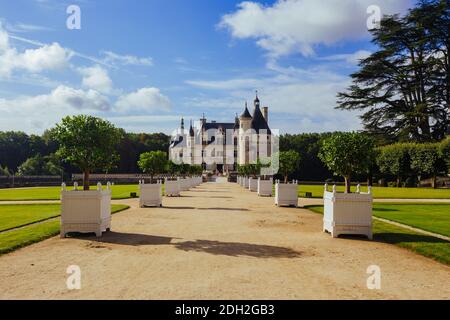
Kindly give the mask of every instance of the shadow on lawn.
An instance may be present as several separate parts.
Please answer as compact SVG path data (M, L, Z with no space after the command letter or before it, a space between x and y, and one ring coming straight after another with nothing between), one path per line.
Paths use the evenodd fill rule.
M296 258L301 256L301 253L288 248L274 246L240 243L226 242L202 240L197 240L195 241L188 241L175 244L175 247L184 251L188 251L203 252L216 255L223 255L236 257L241 256L246 256L262 258Z
M376 241L383 242L391 244L406 243L422 242L423 243L445 243L450 244L450 242L446 241L446 240L430 236L418 234L411 234L401 233L388 232L384 233L374 233L374 240Z
M373 207L373 211L386 212L391 212L400 211L399 209L389 208L385 208Z

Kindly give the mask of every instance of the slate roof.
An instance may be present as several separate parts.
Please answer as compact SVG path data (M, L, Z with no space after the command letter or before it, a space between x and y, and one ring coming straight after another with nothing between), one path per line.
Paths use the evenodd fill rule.
M239 117L242 118L252 118L252 116L251 116L249 111L248 110L247 106L246 104L245 109L241 116Z
M255 106L255 107L252 118L251 124L251 128L254 129L258 134L260 130L266 130L266 134L271 134L271 132L266 120L265 119L259 107L260 106Z
M179 144L183 142L184 139L183 136L179 136L178 139L179 140L176 140L172 141L170 146L171 148L175 147Z
M233 129L235 124L233 123L225 123L212 122L208 123L205 123L203 126L205 130L212 129L218 129L220 128L225 131L225 130L229 129Z

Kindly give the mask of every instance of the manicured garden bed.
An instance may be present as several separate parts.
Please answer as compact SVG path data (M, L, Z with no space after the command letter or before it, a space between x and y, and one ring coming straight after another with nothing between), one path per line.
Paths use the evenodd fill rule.
M450 237L450 204L403 204L375 203L373 211L374 216L394 221L428 231L444 235Z
M389 188L375 187L372 189L374 198L383 199L450 199L450 189L413 188ZM34 188L0 189L0 201L56 200L60 200L60 195L61 187L37 187ZM138 184L134 185L114 185L112 188L112 199L125 199L130 198L130 192L136 192L139 197ZM299 185L299 196L304 197L306 192L311 192L313 198L323 198L323 185ZM344 186L338 186L337 191L344 191ZM362 193L367 191L367 187L361 187ZM352 187L352 191L356 191L356 187ZM90 188L96 188L94 185Z
M26 188L4 189L0 189L0 201L21 201L44 200L60 200L61 187L57 187L42 187ZM112 198L117 200L130 198L130 193L135 192L139 198L139 189L138 184L132 185L114 185L111 187L112 193ZM68 190L72 190L72 186L68 186ZM91 186L91 189L96 189L96 186ZM163 185L163 193L164 191L164 183ZM83 187L79 187L80 191ZM104 188L107 186L103 186Z
M43 204L35 205L37 204L14 205L4 205L0 204L0 232L10 229L15 228L40 221L59 216L60 214L60 204Z
M0 233L0 254L8 253L17 249L46 239L59 234L60 230L60 221L59 217L54 219L50 219L42 222L24 226L24 227ZM28 205L15 205L19 216L28 216L27 215L22 212L27 212ZM128 209L129 207L125 205L112 205L112 213L116 213ZM34 208L36 212L39 211L39 215L46 211L46 205L34 205L37 207L42 206L41 210ZM52 206L56 207L58 213L60 207L57 203ZM30 219L31 219L31 214L27 214ZM0 207L0 216L1 214L1 205ZM18 220L24 221L23 218ZM14 224L18 225L19 221ZM51 208L49 209L53 210L56 208Z
M374 198L383 199L450 199L450 189L443 189L421 188L404 188L382 187L373 187L372 191ZM311 192L313 198L323 198L324 186L322 185L305 185L299 184L299 196L304 197L306 192ZM344 186L337 186L337 192L344 192ZM361 187L361 192L367 192L367 187ZM356 187L352 185L352 192L356 192ZM1 199L1 192L0 197Z
M61 187L44 187L28 188L6 189L0 189L0 201L43 200L60 200ZM130 192L136 192L139 197L138 188L137 184L135 185L115 185L111 187L112 193L112 199L123 199L130 198ZM91 186L91 189L96 189L96 186ZM68 189L71 190L72 186L68 186Z
M426 235L380 221L373 220L373 236L375 241L379 241L397 245L438 261L450 266L450 242L441 239ZM413 226L419 221L421 221L420 225L426 225L426 218L424 214L428 204L412 205L412 208L417 207L418 209L414 211L405 207L405 204L374 204L375 208L373 212L375 216L379 216L380 211L384 213L384 218L392 220L398 215L406 216L401 223ZM323 206L317 205L312 206L306 206L307 209L317 213L323 214ZM440 216L445 208L439 208L429 215ZM439 223L441 226L440 230L447 230L449 225L445 226L444 223ZM400 211L391 211L395 209ZM442 205L446 206L450 207L450 205ZM395 214L390 213L388 212L394 212Z

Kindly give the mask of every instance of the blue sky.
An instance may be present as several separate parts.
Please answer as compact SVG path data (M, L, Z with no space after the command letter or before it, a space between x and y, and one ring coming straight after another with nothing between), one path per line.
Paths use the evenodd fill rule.
M22 0L10 1L0 0L0 130L20 130L30 133L41 133L67 115L85 113L107 118L118 126L134 132L170 132L178 126L180 117L196 120L204 113L209 120L233 121L234 114L242 112L245 100L252 101L257 89L263 105L268 106L271 127L288 133L359 129L360 122L355 113L334 110L336 93L348 86L350 73L356 69L357 59L368 55L374 49L367 31L368 7L376 4L383 13L402 13L413 4L411 0L296 0L249 2L217 0L127 0L92 1ZM66 27L67 7L74 4L81 8L81 30L70 30Z

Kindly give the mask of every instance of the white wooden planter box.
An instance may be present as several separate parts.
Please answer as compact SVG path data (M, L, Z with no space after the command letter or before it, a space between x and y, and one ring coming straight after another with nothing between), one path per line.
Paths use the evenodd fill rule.
M185 191L189 190L189 187L187 178L181 178L180 181L180 191Z
M291 184L283 184L278 181L277 182L275 186L275 205L278 206L293 206L298 207L298 185L297 181L295 181Z
M72 191L66 190L64 183L61 194L61 222L60 235L63 239L67 233L72 232L88 233L93 232L97 237L101 237L102 232L109 231L111 227L111 193L109 182L106 190L102 190L101 185L98 185L98 190L82 191L77 189L77 185Z
M146 207L161 207L162 205L162 185L161 181L157 181L159 182L155 184L144 184L142 180L142 182L139 186L140 193L139 204L141 208Z
M176 180L165 180L165 196L173 197L177 197L180 196L180 183L179 178Z
M342 234L351 234L366 235L370 240L373 238L372 231L372 211L373 199L370 188L368 193L337 193L334 186L332 192L327 191L327 187L325 187L324 198L324 211L323 230L330 232L333 238L335 238Z
M248 186L249 191L253 192L257 192L258 188L258 180L256 178L250 177L249 180L249 188Z
M261 180L259 177L258 182L258 188L257 190L258 196L267 196L271 197L273 192L273 179L267 180Z
M243 183L243 187L247 189L249 188L249 179L248 177L244 177Z
M239 184L240 186L241 182L240 183L241 177L239 176L237 176L237 181L236 179L238 185Z

